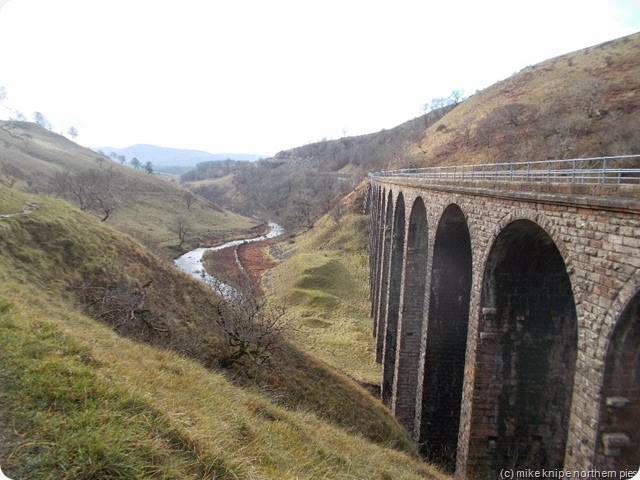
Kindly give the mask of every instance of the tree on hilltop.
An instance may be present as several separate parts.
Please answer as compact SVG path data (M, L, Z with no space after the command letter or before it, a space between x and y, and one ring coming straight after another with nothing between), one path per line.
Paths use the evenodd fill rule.
M78 136L79 134L77 128L74 126L70 126L67 131L67 133L74 141Z
M36 123L42 127L50 131L52 130L52 126L51 124L41 112L36 111L33 115L34 121Z

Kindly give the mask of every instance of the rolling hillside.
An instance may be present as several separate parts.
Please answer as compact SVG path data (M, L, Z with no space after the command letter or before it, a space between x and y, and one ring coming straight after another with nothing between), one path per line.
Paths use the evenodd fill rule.
M228 347L216 317L216 301L208 289L164 263L131 239L67 204L44 196L21 194L0 185L0 210L17 214L0 218L0 339L0 463L5 473L14 478L445 478L416 459L414 447L383 407L352 381L284 341L271 358L273 367L260 373L219 368ZM25 211L19 207L31 203L33 210Z
M86 184L85 191L90 189L102 192L104 202L85 209L100 218L105 217L105 208L113 208L106 221L111 226L134 237L166 258L171 258L180 253L177 226L178 220L185 222L189 230L184 247L201 243L213 244L229 238L241 236L241 232L258 225L256 221L227 211L214 204L199 197L194 197L186 191L155 176L116 163L59 135L53 133L33 123L16 122L9 131L0 130L0 183L23 191L67 197L73 204L80 205L77 197L71 194L65 195L72 188L61 188L62 178L83 178ZM79 188L85 185L76 183L74 187Z
M338 158L349 160L361 148L369 149L368 170L411 167L532 160L640 153L640 37L640 33L559 57L527 68L446 110L431 113L429 125L417 130L391 130L353 140L349 149L344 139L304 146L278 154L278 161L314 165L330 165L336 160L326 152L336 151ZM375 364L368 303L367 262L368 218L362 213L366 182L362 180L354 190L331 208L330 213L317 220L313 228L273 249L283 261L266 278L265 284L271 295L289 302L300 330L296 339L300 346L361 381L379 383L379 365ZM393 132L398 133L412 131L411 135L389 140L386 144L398 145L395 155L376 155L374 145ZM350 160L341 169L353 168L354 162ZM356 149L357 141L366 143Z
M572 158L633 154L640 152L640 140L636 134L640 127L640 33L632 35L557 57L523 69L509 78L473 95L427 129L421 139L409 148L404 159L391 163L390 167L444 165Z
M640 152L640 141L636 132L640 129L640 33L557 57L524 69L461 102L438 109L391 129L366 135L319 142L280 152L273 158L251 164L237 164L231 173L206 180L201 175L196 182L188 175L183 176L184 184L221 204L246 211L268 211L292 228L305 229L313 225L314 221L333 207L370 171L386 169L553 159L633 154ZM287 192L288 203L282 201L282 192Z

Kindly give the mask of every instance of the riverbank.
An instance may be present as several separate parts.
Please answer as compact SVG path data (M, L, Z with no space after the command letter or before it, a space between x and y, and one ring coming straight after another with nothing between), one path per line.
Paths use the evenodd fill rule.
M215 276L223 282L237 288L247 284L258 286L263 275L278 263L269 253L270 240L258 241L260 242L247 243L231 248L207 252L203 255L202 262L207 272L215 272Z
M236 254L240 246L254 244L267 241L283 234L284 230L281 226L273 222L268 222L268 233L256 237L234 240L218 246L206 248L197 248L186 253L174 260L174 264L184 272L202 281L216 286L223 292L227 290L233 295L234 286L246 285L249 275L262 275L266 270L259 269L252 265L246 271L240 260L239 254ZM246 258L256 258L260 257L255 255L246 256ZM213 255L213 260L206 260L207 256L210 259ZM266 262L259 262L264 266Z

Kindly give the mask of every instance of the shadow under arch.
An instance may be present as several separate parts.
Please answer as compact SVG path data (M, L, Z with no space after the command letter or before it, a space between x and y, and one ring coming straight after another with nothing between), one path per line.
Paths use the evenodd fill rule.
M392 398L394 381L397 338L403 265L405 234L405 206L403 194L399 193L395 203L395 208L393 214L393 227L391 235L391 249L389 257L388 292L383 348L382 365L383 372L381 386L381 397L384 404L390 406Z
M395 417L409 432L413 432L415 417L416 398L418 382L422 325L423 323L428 260L428 232L426 207L422 198L418 197L412 204L407 233L407 249L401 318L398 333L398 350L396 356L396 372L392 409Z
M383 202L386 206L384 212L384 221L380 233L380 255L376 289L377 293L377 298L374 321L375 323L374 331L376 336L376 362L382 363L384 340L384 333L386 326L386 315L388 295L388 280L389 268L392 245L393 205L393 193L390 189L386 194L386 198L383 197Z
M604 459L602 468L620 471L625 470L636 470L640 464L640 433L637 428L640 423L640 288L638 288L628 303L622 309L609 342L605 360L604 381L601 398L598 443Z
M469 314L470 294L472 282L472 252L469 228L464 214L458 205L452 203L444 211L439 221L435 235L427 320L424 374L422 385L422 397L419 440L422 453L431 461L435 462L452 472L455 466L460 418Z
M553 469L563 467L567 439L577 353L577 314L571 282L561 253L550 235L539 225L531 220L519 219L507 224L499 233L492 245L484 269L474 377L473 412L470 434L474 458L467 459L475 462L474 476L495 476L503 468L526 469Z

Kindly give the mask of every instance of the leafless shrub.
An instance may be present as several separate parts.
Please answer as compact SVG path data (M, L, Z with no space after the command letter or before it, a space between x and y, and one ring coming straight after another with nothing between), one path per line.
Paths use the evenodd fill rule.
M221 366L227 367L249 363L258 366L267 365L271 356L279 347L281 335L285 328L282 319L285 313L284 308L268 305L263 297L244 298L238 303L232 303L224 301L219 302L217 306L218 316L216 321L226 335L230 351L228 355L221 360Z
M104 321L111 325L117 330L139 336L143 330L152 330L156 332L169 333L168 329L159 315L147 306L147 291L153 282L153 279L142 285L138 286L122 274L115 276L105 273L98 282L90 276L72 285L72 289L76 294L84 306L94 318Z
M572 95L572 99L589 118L593 118L601 116L605 111L604 98L609 88L605 82L595 77L587 76L576 82Z
M235 289L231 295L227 292L221 292L220 283L209 283L220 295L221 299L210 300L209 305L215 310L216 314L213 319L222 330L226 338L228 349L228 354L219 359L220 366L225 368L268 367L273 354L280 349L283 338L283 333L290 327L283 321L286 311L284 307L268 301L264 296L260 295L258 286L248 282L239 289Z

